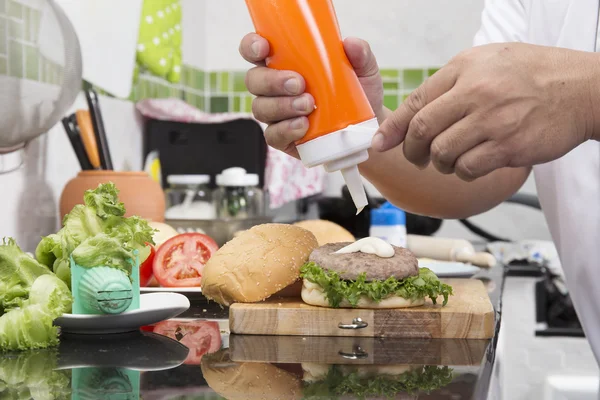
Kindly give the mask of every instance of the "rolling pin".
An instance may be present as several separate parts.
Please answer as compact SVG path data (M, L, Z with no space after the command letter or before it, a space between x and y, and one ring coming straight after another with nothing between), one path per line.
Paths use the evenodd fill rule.
M407 237L407 248L418 258L426 258L444 261L453 261L473 264L480 267L489 268L493 267L497 261L492 254L485 252L476 252L473 246L469 241L462 239L455 239L443 238L415 235L409 234Z

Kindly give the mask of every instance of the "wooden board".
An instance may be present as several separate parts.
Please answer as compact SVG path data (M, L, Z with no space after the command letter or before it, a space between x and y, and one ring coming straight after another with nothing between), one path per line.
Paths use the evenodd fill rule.
M230 331L234 334L324 336L379 337L492 339L494 330L494 310L482 281L474 279L447 279L443 281L452 286L454 293L445 307L441 307L441 298L435 306L428 300L424 306L400 309L338 309L310 306L295 298L276 298L258 303L238 303L231 305L229 312ZM367 323L366 327L358 329L341 329L338 324L351 324L356 317Z
M445 339L393 338L331 337L321 337L243 335L229 335L229 347L231 360L236 362L287 363L349 364L368 365L425 365L480 366L491 340Z

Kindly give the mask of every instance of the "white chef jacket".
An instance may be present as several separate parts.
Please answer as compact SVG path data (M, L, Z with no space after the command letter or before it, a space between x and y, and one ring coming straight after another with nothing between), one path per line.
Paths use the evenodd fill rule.
M543 165L534 166L535 179L540 201L563 267L568 288L585 333L597 360L600 365L600 142L588 141L561 158ZM482 25L474 40L475 45L497 42L520 42L600 53L600 42L598 28L600 1L596 0L486 0L482 18Z

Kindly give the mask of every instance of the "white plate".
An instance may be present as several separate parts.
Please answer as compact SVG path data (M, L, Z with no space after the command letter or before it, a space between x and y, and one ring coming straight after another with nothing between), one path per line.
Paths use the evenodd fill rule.
M202 293L201 288L199 287L174 287L170 288L160 287L141 287L140 290L141 293L162 293L166 292L173 293Z
M157 323L177 316L186 311L190 306L189 298L177 293L149 293L140 296L140 309L127 312L115 315L87 315L65 314L56 320L55 324L60 327L63 332L79 334L108 334L123 333L138 330L140 327Z
M443 261L424 259L419 259L419 267L425 267L431 270L439 277L468 277L473 275L482 270L478 267L464 263Z

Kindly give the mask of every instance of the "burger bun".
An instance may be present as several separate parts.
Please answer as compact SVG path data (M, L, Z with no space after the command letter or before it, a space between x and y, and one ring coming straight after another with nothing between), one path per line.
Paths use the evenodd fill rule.
M297 222L293 225L306 229L314 234L320 246L331 243L348 242L354 242L356 239L350 232L338 224L325 220L306 220Z

